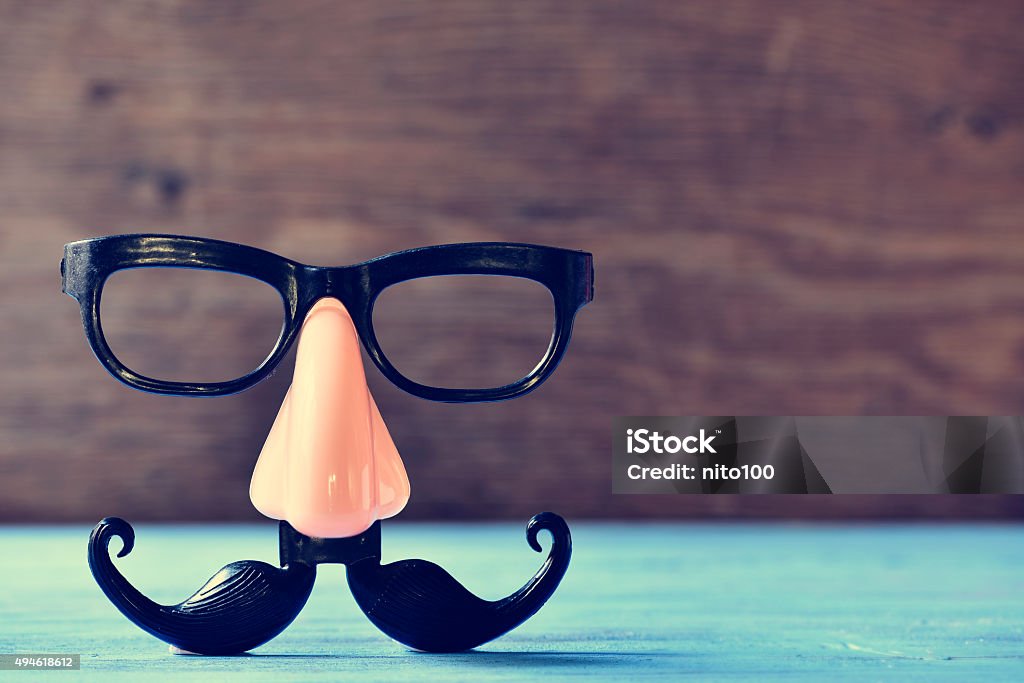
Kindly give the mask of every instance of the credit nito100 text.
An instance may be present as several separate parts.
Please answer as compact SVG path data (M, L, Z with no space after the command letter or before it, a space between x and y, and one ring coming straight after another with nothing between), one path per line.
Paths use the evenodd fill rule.
M773 479L775 471L773 465L746 465L731 467L719 464L699 468L701 472L699 478L705 480L743 480ZM637 464L631 465L627 468L627 476L632 480L694 480L698 478L698 466L680 464L676 463L665 467L645 467Z

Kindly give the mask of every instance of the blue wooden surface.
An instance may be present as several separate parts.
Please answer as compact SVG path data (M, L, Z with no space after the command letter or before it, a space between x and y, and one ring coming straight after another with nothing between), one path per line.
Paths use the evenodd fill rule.
M538 615L517 630L473 653L434 656L408 651L373 629L348 595L341 567L322 567L308 607L282 636L244 658L171 657L165 646L134 627L109 604L92 581L85 562L86 527L1 527L0 652L83 653L82 672L20 673L19 678L138 680L141 675L189 680L528 680L533 678L755 680L1024 680L1024 526L917 526L617 524L574 524L574 562L560 590ZM133 582L156 600L174 603L192 592L223 564L245 558L276 560L276 527L271 523L261 526L139 526L135 551L117 563ZM384 528L384 561L416 556L438 562L481 596L492 599L514 591L539 565L541 556L530 551L517 524L438 525L387 523Z

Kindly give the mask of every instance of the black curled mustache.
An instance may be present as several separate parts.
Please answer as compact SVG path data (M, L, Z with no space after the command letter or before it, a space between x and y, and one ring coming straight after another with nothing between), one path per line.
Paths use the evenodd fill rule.
M542 567L518 590L502 600L486 601L473 594L440 566L418 558L380 564L380 521L358 536L342 539L320 539L302 535L285 522L280 523L281 568L254 559L230 563L221 569L190 597L175 605L161 605L146 597L117 570L107 547L115 536L124 543L116 557L126 557L135 546L135 531L127 521L116 517L104 518L91 532L87 555L93 576L109 600L131 621L162 641L186 651L208 655L240 654L267 642L285 630L306 604L315 582L317 563L345 563L348 585L360 609L375 626L391 638L411 648L431 652L453 652L471 649L509 632L535 614L552 595L567 570L571 555L571 534L564 519L550 511L533 516L526 526L527 543L535 552L542 552L537 535L544 529L552 535L552 546Z

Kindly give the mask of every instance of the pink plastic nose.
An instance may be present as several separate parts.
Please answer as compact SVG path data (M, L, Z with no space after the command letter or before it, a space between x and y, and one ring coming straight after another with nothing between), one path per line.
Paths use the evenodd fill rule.
M309 536L331 538L358 535L370 527L376 520L394 516L405 507L411 490L402 460L366 384L358 337L352 319L342 302L328 297L317 302L307 315L300 334L293 380L265 443L253 473L250 488L250 500L261 513L269 517L288 521L295 529Z

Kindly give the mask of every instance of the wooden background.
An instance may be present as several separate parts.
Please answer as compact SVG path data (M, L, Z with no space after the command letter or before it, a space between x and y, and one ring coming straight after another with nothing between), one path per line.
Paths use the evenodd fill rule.
M249 393L213 401L155 397L119 386L93 359L82 334L75 304L61 294L57 265L64 242L113 232L155 231L205 235L253 244L305 262L338 265L421 244L476 240L530 241L591 250L597 266L596 299L580 316L569 355L553 379L529 397L501 405L435 405L400 393L370 371L371 385L409 469L414 495L407 517L524 517L549 506L571 516L782 515L827 516L915 515L1020 516L1024 507L1015 497L815 498L610 496L610 419L625 414L1023 414L1024 389L1024 2L901 2L539 1L371 2L0 2L0 520L89 520L116 513L134 520L254 519L246 493L250 470L289 380L287 368ZM452 342L452 357L471 349L472 338Z

